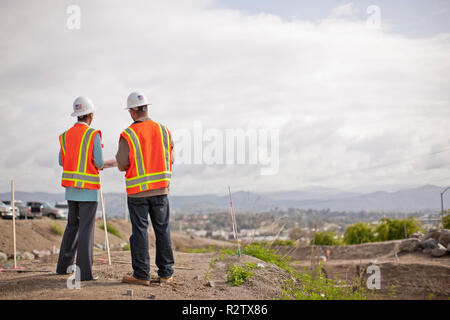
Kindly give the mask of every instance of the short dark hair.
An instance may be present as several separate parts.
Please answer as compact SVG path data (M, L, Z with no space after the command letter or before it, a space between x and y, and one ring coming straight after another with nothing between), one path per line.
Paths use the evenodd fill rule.
M78 116L77 119L78 117L78 121L83 121L87 120L90 114L91 113L84 115L82 116Z
M131 109L136 112L138 115L142 116L146 114L148 110L147 105L143 105L145 106L141 106L134 108Z

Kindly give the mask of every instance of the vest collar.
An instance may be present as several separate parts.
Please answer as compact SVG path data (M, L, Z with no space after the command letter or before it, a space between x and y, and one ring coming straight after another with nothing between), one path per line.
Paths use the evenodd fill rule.
M77 124L85 125L89 127L90 127L87 123L80 121L78 121L74 124L76 125Z
M133 122L133 124L145 121L152 120L148 117L146 116L142 116L144 117L141 117L137 119Z

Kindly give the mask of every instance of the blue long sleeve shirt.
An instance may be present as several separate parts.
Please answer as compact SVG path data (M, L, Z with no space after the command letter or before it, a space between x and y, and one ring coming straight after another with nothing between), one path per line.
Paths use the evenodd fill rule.
M65 199L75 201L98 201L98 190L84 189L86 188L65 187ZM94 163L97 168L102 168L104 164L101 143L100 135L96 134L94 139L93 152ZM59 153L59 165L62 166L61 151Z

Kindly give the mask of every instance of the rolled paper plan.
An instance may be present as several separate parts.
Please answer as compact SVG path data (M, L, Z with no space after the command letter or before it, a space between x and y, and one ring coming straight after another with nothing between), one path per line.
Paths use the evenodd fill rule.
M106 168L117 167L117 161L115 159L112 159L104 161L104 167L102 168Z

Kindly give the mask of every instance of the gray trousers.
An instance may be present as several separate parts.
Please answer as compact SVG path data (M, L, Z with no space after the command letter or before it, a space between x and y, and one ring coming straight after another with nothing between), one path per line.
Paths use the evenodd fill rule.
M92 279L93 251L95 224L96 213L98 202L78 201L74 201L68 200L69 209L68 216L68 220L61 244L56 272L59 274L67 274L67 268L73 264L76 252L77 259L76 264L80 269L81 280L88 280Z

